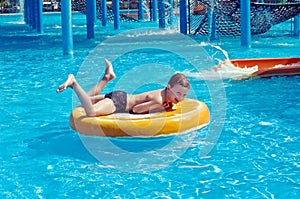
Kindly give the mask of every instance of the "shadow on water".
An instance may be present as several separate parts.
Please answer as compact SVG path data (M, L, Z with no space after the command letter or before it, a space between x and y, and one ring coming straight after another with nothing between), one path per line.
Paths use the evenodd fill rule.
M92 137L94 136L83 136L79 135L75 132L66 127L63 128L61 127L57 129L53 127L49 127L52 125L48 125L39 129L41 131L42 136L36 137L25 141L30 149L35 150L39 155L44 154L48 154L67 157L69 156L78 159L91 162L95 162L97 161L94 157L89 151L84 144L82 138L85 137L84 139L93 140L93 143L96 142L95 148L101 147L103 151L110 151L112 146L124 151L135 153L156 150L163 148L172 142L175 136L158 137L152 138L146 138L141 137L135 138L130 137L122 138ZM105 143L109 142L109 145L105 144Z
M146 138L139 137L141 138L134 138L130 137L122 138L112 138L110 139L111 143L123 150L125 151L132 152L140 152L153 150L160 149L164 147L170 143L174 137L175 136L168 136L164 137Z
M29 148L36 151L39 155L44 154L48 154L57 156L70 157L90 162L98 162L86 149L82 143L79 136L67 128L62 129L53 130L49 130L51 131L45 129L41 131L47 131L47 133L43 133L43 135L26 141Z

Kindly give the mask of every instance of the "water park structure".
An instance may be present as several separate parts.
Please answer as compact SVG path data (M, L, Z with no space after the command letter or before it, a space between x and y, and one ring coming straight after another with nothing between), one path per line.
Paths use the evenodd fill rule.
M87 35L88 40L94 38L95 30L94 31L95 20L101 20L104 27L109 22L114 22L114 29L120 29L120 22L125 21L158 21L158 27L163 29L166 28L168 22L174 14L179 14L180 22L180 32L184 34L204 35L208 35L211 40L221 36L241 36L241 45L247 47L251 47L251 35L264 33L268 31L272 26L285 21L291 19L293 25L291 29L293 35L299 38L300 32L299 28L300 24L300 0L294 0L212 0L134 0L123 1L117 0L61 0L60 4L62 20L63 50L64 54L73 54L72 18L71 14L73 9L80 11L86 15ZM24 0L24 10L25 22L39 33L43 34L43 22L42 18L43 8L43 0ZM135 4L135 7L129 5Z

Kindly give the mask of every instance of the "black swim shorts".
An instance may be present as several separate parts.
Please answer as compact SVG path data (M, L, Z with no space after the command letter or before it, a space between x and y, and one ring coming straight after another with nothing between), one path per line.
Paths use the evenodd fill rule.
M116 111L114 112L124 112L126 110L127 100L127 93L122 91L114 91L108 94L105 94L105 98L108 98L112 100L116 108Z

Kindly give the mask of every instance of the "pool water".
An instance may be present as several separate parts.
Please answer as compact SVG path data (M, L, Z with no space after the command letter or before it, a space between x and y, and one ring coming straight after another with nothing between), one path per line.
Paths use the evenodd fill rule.
M200 99L208 105L212 114L211 124L205 128L181 135L148 139L138 139L98 138L81 136L69 128L69 114L78 101L70 89L58 94L54 91L70 72L76 74L86 90L96 82L104 69L103 57L112 59L118 78L104 89L105 92L118 88L134 93L159 88L164 85L171 74L178 71L188 74L211 68L218 58L223 61L226 57L222 51L212 46L218 46L225 51L231 59L270 57L300 57L300 40L290 36L290 21L274 26L267 34L252 37L252 48L248 49L240 47L240 38L227 37L211 42L205 37L180 37L173 28L163 31L155 31L157 24L151 23L121 23L121 30L115 31L112 24L104 28L99 23L96 27L96 38L87 41L85 31L85 17L77 12L73 15L74 47L74 58L62 56L62 47L60 27L60 18L58 14L47 14L44 19L45 29L44 35L38 35L22 23L22 15L0 15L0 89L1 93L0 116L1 120L0 127L1 136L0 143L0 198L296 198L300 193L300 121L300 76L262 78L238 81L229 79L207 81L194 76L190 77L192 89L188 97ZM148 31L139 29L147 27Z

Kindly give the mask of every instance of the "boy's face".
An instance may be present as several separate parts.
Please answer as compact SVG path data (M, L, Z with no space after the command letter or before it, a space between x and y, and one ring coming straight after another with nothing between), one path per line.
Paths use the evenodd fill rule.
M167 87L169 92L168 96L168 100L175 104L176 104L184 99L188 92L189 92L189 88L184 87L178 84L177 84L172 87L169 84Z

